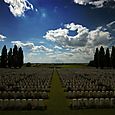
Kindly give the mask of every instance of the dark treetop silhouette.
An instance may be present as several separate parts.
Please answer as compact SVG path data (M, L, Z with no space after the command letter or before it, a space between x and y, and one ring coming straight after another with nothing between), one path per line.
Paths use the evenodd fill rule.
M18 49L17 45L14 45L13 51L12 53L12 49L11 47L9 51L7 55L7 49L5 44L2 50L0 63L1 67L7 67L11 68L12 67L17 68L17 67L21 68L23 65L23 57L24 59L23 51L21 47L19 48Z
M94 60L93 60L89 62L89 66L93 66L97 68L100 67L102 69L105 67L111 67L115 68L115 47L113 46L112 45L111 57L110 55L109 48L106 49L106 54L102 45L99 51L97 47L96 50L96 51L94 55Z

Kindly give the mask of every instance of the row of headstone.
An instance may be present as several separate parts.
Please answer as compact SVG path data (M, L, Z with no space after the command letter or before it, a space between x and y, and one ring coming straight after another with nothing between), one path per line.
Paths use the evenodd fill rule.
M71 109L76 109L91 108L114 108L115 106L115 98L88 98L90 99L84 98L80 98L78 99L72 99L72 101L70 105Z
M43 99L38 99L40 100L36 99L0 99L0 110L45 110L47 108L46 104Z
M115 98L115 91L68 91L67 94L67 98L71 99L76 98L107 98L105 97L110 98Z

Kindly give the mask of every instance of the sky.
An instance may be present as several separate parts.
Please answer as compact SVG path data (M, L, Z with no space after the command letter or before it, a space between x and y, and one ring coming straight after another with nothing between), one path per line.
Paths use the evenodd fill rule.
M15 44L19 47L22 47L24 52L24 62L43 63L87 63L93 59L94 53L96 48L102 46L106 48L108 47L111 48L115 43L115 0L0 0L0 53L3 46L7 44L7 49L14 46Z

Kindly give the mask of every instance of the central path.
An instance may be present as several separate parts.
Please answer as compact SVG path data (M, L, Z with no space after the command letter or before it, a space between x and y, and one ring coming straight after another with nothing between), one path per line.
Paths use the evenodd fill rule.
M63 90L61 84L58 74L56 70L57 69L54 69L52 81L51 88L49 96L49 101L47 110L54 115L66 114L68 113L67 109L68 111L68 107L66 98Z

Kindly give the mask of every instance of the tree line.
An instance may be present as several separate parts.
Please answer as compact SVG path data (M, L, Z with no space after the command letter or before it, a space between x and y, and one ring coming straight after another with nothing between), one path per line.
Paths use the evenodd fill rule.
M97 68L101 67L99 68L103 69L104 67L108 67L111 68L109 67L115 68L115 48L113 45L112 48L111 54L109 48L105 49L107 50L105 51L102 45L100 48L100 51L97 47L94 55L94 60L93 60L89 62L89 66L93 66Z
M0 67L6 68L7 67L11 68L12 67L17 68L17 67L21 68L23 65L23 60L24 56L23 55L23 51L21 47L19 49L16 44L15 46L14 44L14 48L12 49L11 47L10 49L7 54L7 48L5 44L2 49L2 50L0 58Z

